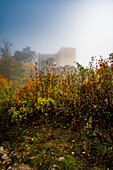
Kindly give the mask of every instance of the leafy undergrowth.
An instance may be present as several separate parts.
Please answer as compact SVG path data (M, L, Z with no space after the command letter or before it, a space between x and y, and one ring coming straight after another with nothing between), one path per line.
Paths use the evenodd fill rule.
M111 63L111 59L107 60L100 59L94 68L91 66L85 69L84 67L78 64L78 71L70 72L65 70L61 72L53 69L51 73L47 68L46 72L37 70L33 72L28 80L26 78L23 85L15 93L12 89L12 82L9 82L1 76L0 77L0 136L2 147L8 140L8 150L10 150L9 156L11 156L12 164L16 162L28 164L33 167L39 169L48 169L51 165L55 164L64 170L65 169L113 169L113 103L113 68ZM58 160L62 158L62 161Z
M14 130L10 131L9 138L10 138L8 142L7 143L3 143L4 148L9 150L10 154L13 153L12 158L12 164L17 163L17 161L20 165L21 163L28 164L32 167L38 169L48 169L50 166L55 164L63 170L72 169L72 170L81 169L99 169L97 170L103 169L103 170L108 168L112 170L113 164L113 150L109 136L106 136L100 132L101 141L97 136L97 135L92 133L85 135L85 133L83 133L83 129L77 132L75 132L71 129L69 127L65 127L60 124L59 125L55 122L52 124L45 123L45 125L40 126L34 123L28 127L27 126L19 127L18 127Z

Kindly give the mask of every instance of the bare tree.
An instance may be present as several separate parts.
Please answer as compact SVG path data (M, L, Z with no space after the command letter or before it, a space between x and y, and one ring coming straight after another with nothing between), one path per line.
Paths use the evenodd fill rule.
M3 40L1 45L0 46L0 55L2 58L3 59L8 58L6 57L11 57L11 51L12 43L8 40Z

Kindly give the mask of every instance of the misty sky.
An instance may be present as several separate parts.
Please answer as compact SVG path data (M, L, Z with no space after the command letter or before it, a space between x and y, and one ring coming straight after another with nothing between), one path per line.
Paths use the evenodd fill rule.
M84 65L87 65L91 58L91 56L97 56L97 59L101 54L105 59L113 50L113 0L0 0L0 42L4 39L9 40L13 43L13 51L18 50L22 50L23 47L30 46L31 50L35 50L36 52L45 53L55 53L60 50L61 47L72 47L76 48L76 55L77 61Z

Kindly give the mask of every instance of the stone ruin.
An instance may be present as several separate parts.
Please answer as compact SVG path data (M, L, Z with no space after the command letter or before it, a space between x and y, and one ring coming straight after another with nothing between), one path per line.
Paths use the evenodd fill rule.
M74 48L61 48L60 51L56 52L58 53L52 54L40 54L39 52L38 57L38 69L41 70L45 70L43 69L48 68L49 70L53 68L56 69L60 69L62 71L64 68L65 66L66 70L70 71L68 70L74 70L75 66L76 56L76 49Z

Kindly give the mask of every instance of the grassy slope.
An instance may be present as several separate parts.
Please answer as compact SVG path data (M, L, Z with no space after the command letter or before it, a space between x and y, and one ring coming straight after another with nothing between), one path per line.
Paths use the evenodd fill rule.
M40 126L33 124L32 126L20 128L18 126L15 130L9 132L10 141L9 139L8 144L7 146L4 142L3 144L4 148L8 148L9 152L9 156L13 150L15 154L13 154L12 158L13 162L9 164L13 164L17 162L22 163L28 164L32 167L36 168L37 169L48 169L51 165L55 164L61 168L62 170L69 169L100 169L106 169L103 164L100 168L97 165L99 160L97 158L97 162L94 165L92 161L94 159L94 155L90 153L90 149L88 147L88 141L85 141L83 135L82 137L81 132L74 132L69 129L71 128L61 127L63 126L58 127L56 124L52 125L54 124L49 125L47 124ZM64 157L64 159L60 161L57 159L61 157ZM102 157L99 158L102 159Z

